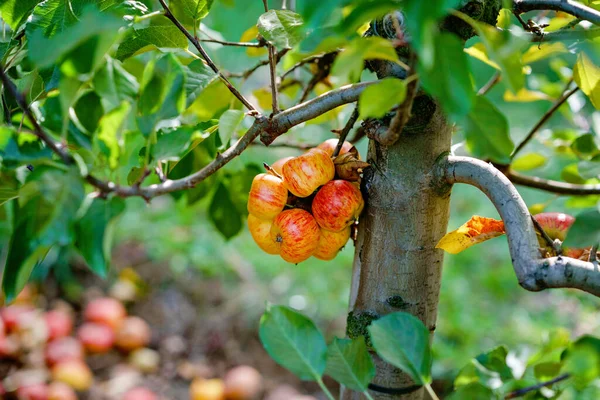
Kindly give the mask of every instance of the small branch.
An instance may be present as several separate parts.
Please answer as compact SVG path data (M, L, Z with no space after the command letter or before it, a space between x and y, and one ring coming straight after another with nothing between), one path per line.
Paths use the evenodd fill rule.
M510 156L511 160L517 155L534 136L537 132L550 118L558 109L561 105L567 101L569 97L570 97L580 89L575 87L562 95L542 117L534 127L530 131L526 137L515 149ZM568 81L567 88L571 83L573 81Z
M314 148L318 146L318 144L302 143L286 141L280 141L272 143L267 147L271 148L276 147L281 147L292 148L302 150L308 150L312 148ZM260 142L255 141L250 144L252 145L264 147L266 146Z
M532 386L519 389L509 393L503 399L512 399L516 398L521 397L532 391L536 391L544 387L550 386L552 385L570 378L570 374L566 373L567 374L560 375L553 379L548 381L537 384Z
M317 71L308 83L303 92L300 98L299 102L301 103L305 101L309 96L311 91L315 88L318 83L322 81L329 76L332 65L338 53L339 52L331 52L325 54L321 57L317 59Z
M198 39L188 32L188 31L174 16L165 2L165 0L158 0L165 11L165 17L172 21L175 26L182 32L198 51L207 64L220 78L228 88L233 95L249 110L257 113L257 110L231 83L219 69L202 46Z
M477 187L489 198L498 211L504 223L515 273L521 286L530 291L539 291L549 288L576 288L600 297L600 273L592 263L567 257L560 257L541 258L538 250L539 246L534 227L527 207L517 190L503 174L490 164L483 161L468 157L450 156L440 162L438 174L442 180L449 184L464 183Z
M269 59L258 62L256 65L255 65L249 69L243 72L239 73L229 73L228 76L231 77L241 78L246 79L254 73L258 69L263 66L269 65L270 61ZM276 58L277 64L285 54L291 49L286 48L276 53Z
M561 11L574 16L580 19L588 21L600 26L600 12L579 2L572 0L513 0L513 8L516 13L523 13L536 10L546 10Z
M299 68L307 64L315 63L324 58L329 57L335 57L340 52L336 50L336 51L311 56L304 59L298 62L289 69L282 74L281 78L282 80Z
M278 98L277 88L278 88L277 80L276 67L277 63L276 56L276 52L275 48L271 43L267 43L269 55L270 76L272 95L272 115L279 113ZM269 12L268 4L268 0L263 0L263 3L265 12Z
M333 152L332 157L337 157L339 154L348 134L353 127L357 120L359 115L358 105L353 111L349 119L343 129L338 140L336 147Z
M198 41L208 43L216 43L225 46L241 47L252 48L258 48L265 47L266 43L264 42L242 42L224 41L213 39L201 39Z
M531 219L533 224L536 230L542 237L548 246L553 249L556 253L557 255L561 255L562 253L562 247L560 243L556 242L551 238L549 236L540 224L534 217L532 214Z
M509 169L504 171L504 172L509 180L515 184L542 190L560 195L593 195L600 194L600 184L583 184L581 185L568 183L559 181L549 180L537 177L527 176Z
M495 85L501 81L501 75L500 71L497 71L486 84L482 87L481 87L477 93L479 96L483 96L487 94Z

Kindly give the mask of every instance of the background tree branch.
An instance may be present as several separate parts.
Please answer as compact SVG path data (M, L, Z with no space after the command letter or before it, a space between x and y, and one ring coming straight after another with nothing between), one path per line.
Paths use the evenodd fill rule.
M510 169L506 169L504 172L509 180L515 184L542 190L561 195L591 195L600 194L600 184L574 184L558 181L545 179L537 177L524 175Z
M567 13L583 20L589 21L597 25L600 25L600 12L579 2L572 0L513 0L513 8L515 12L520 13L537 10L548 10L561 11Z
M566 257L541 258L535 230L526 205L518 192L506 176L490 164L483 161L468 157L460 157L450 156L441 162L441 177L447 184L464 183L477 187L492 201L504 222L514 269L520 285L528 291L539 291L548 288L576 288L600 297L600 273L593 263Z

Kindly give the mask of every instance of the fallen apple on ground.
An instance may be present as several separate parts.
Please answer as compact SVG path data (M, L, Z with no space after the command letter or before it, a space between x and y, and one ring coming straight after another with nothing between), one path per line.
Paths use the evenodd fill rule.
M109 351L115 343L115 333L109 326L99 323L89 322L83 324L78 330L77 334L78 338L86 350L92 353L104 353Z
M125 308L122 303L115 299L107 297L103 297L91 301L86 307L84 313L84 318L88 321L103 324L109 326L114 330L118 329L125 318L127 314Z

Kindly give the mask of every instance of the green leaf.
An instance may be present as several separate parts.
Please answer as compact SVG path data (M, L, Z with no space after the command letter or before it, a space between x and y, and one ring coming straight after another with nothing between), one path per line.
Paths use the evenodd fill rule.
M131 105L124 101L120 106L104 115L99 122L98 132L95 138L97 144L103 154L105 154L108 159L109 167L114 170L118 167L120 152L120 148L119 141L124 124L125 121L131 109Z
M4 22L10 26L13 31L16 31L27 19L32 12L35 6L38 4L39 0L2 0L0 3L0 14Z
M239 214L246 217L248 214L247 204L253 178L257 175L264 172L264 167L253 163L246 164L244 169L231 172L226 175L228 185L231 197Z
M339 77L343 82L356 82L359 80L363 70L365 60L372 59L377 59L398 62L398 56L392 43L389 41L379 37L362 37L352 40L336 58L331 71L332 75Z
M573 70L573 78L579 87L590 99L596 109L600 109L600 67L596 66L593 62L584 52L580 52L577 58L577 61Z
M182 66L174 55L170 54L165 54L155 61L149 63L144 71L144 79L141 85L138 107L139 116L137 118L138 126L143 135L147 137L153 132L156 125L159 121L176 117L185 109L185 78Z
M596 135L591 133L589 133L581 136L574 140L571 145L571 149L580 157L593 156L599 152L599 145L600 141Z
M104 110L101 103L101 99L96 92L90 91L80 96L73 108L74 115L70 117L83 132L90 134L96 131L100 120L104 114Z
M6 168L15 168L24 164L35 164L45 162L52 158L52 151L43 145L35 135L23 133L19 134L14 127L0 126L0 157L2 160L2 166Z
M186 97L186 108L190 106L209 84L218 78L218 75L214 72L200 60L195 60L188 65L183 67L186 75L185 87Z
M385 316L372 322L368 328L373 345L379 356L391 364L401 369L409 375L415 383L424 385L431 382L431 352L429 342L429 332L426 326L417 318L407 313L397 312Z
M335 338L332 343L328 346L327 355L327 361L325 373L346 387L352 390L363 392L368 389L368 385L375 376L375 366L369 353L364 336L360 336L352 340Z
M209 12L214 0L170 0L169 6L174 16L182 23L187 26L198 26L198 22L206 16Z
M428 67L420 61L418 68L421 81L425 89L439 100L447 114L459 118L469 113L475 102L475 93L472 86L468 61L461 42L455 35L443 33L434 37L435 49L432 67Z
M188 151L193 138L196 145L209 136L211 132L203 132L200 127L184 126L172 129L163 129L158 136L156 145L153 148L153 154L155 160L162 161L177 161Z
M109 263L113 229L116 217L124 211L125 207L125 203L123 199L115 197L108 200L97 198L91 199L84 214L77 221L75 225L75 231L77 236L75 245L87 263L94 272L103 278L107 276Z
M134 101L139 89L139 84L135 77L125 70L119 61L106 56L106 62L101 69L98 70L94 76L93 81L94 88L100 97L106 110L111 110L121 105L122 102L125 101L130 103Z
M48 38L63 31L69 26L75 23L78 19L83 7L91 3L87 1L54 0L46 0L38 4L34 9L31 19L27 25L27 31L32 32L38 29L42 29L43 36Z
M289 10L270 10L259 17L257 25L259 33L269 42L279 49L286 48L291 48L300 42L302 38L302 29L303 21L301 15Z
M505 116L488 100L484 97L477 95L474 107L464 120L463 127L468 145L473 155L483 159L489 159L496 162L507 164L510 160L510 155L514 146L509 134L508 122Z
M577 169L580 175L583 179L587 179L600 178L600 157L596 157L590 161L583 161L577 164Z
M403 80L393 78L385 78L373 85L366 88L360 96L359 103L359 107L360 119L364 119L369 117L376 118L381 118L394 106L403 103L406 96L406 86Z
M485 353L479 355L473 359L464 367L460 371L454 382L455 387L460 387L467 386L474 383L479 383L487 387L495 389L503 382L513 379L512 373L506 362L506 358L508 354L508 349L504 346L498 346Z
M38 167L29 175L26 184L20 189L18 202L14 211L14 228L9 247L7 260L2 282L2 287L7 299L11 299L22 290L36 263L42 258L53 245L66 246L74 241L74 219L84 197L84 190L82 180L76 168L72 168L67 171L44 167Z
M226 186L221 182L219 182L210 204L209 209L209 213L210 219L213 224L226 239L230 239L239 233L243 226L242 217L237 211L234 203Z
M219 120L219 134L222 144L226 144L231 138L241 123L244 117L244 112L240 110L228 110L224 113L223 113Z
M289 370L303 380L319 380L325 371L327 348L324 337L312 321L303 315L296 312L289 308L281 306L268 306L260 321L259 337L267 353L278 363Z
M15 177L5 173L0 173L0 206L4 205L8 201L18 198L19 194L18 186L18 182Z
M578 170L578 164L576 163L565 166L561 172L561 178L565 181L569 183L578 184L585 184L586 180L581 176Z
M344 35L350 35L354 33L364 24L377 19L386 15L387 13L398 10L399 4L398 0L379 0L376 2L359 2L352 10L338 25L336 29L339 32Z
M517 171L527 171L539 168L545 165L547 161L546 157L540 154L536 153L531 153L518 157L511 162L511 168Z
M119 46L116 53L116 58L122 60L144 52L156 49L165 49L176 48L187 49L188 45L187 39L175 25L170 20L163 16L152 17L149 27L139 29L133 29L129 36L124 39Z
M494 392L489 388L479 383L472 383L467 385L462 386L452 393L446 398L449 400L461 400L465 399L476 400L488 400L494 398Z
M564 245L568 247L576 247L578 248L600 244L600 212L597 208L592 210L584 211L576 216L575 222L571 227L568 232Z
M600 376L600 339L589 336L583 336L574 343L565 353L563 372L571 374L574 385L577 389L583 389Z

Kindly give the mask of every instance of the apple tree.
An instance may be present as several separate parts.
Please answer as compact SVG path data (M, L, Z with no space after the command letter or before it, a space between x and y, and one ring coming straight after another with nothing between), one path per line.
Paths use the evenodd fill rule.
M573 288L600 296L597 250L600 232L600 84L600 3L593 0L331 0L263 1L255 24L248 27L242 38L218 38L204 20L214 7L245 7L250 0L0 0L3 33L0 43L2 95L0 138L0 200L3 232L10 236L1 288L8 299L14 298L51 248L67 256L75 252L98 274L107 275L112 226L132 196L148 201L167 194L191 204L210 195L210 219L227 239L239 233L252 199L251 182L262 169L238 163L243 153L259 146L315 147L317 143L290 140L309 123L328 123L341 115L347 121L333 130L339 135L326 158L312 157L308 162L315 172L298 179L308 192L291 188L292 161L266 179L281 191L274 215L259 201L250 216L272 218L287 207L287 188L300 198L308 196L335 176L331 167L357 142L368 139L368 155L348 159L350 173L343 182L360 180L360 193L340 229L361 215L353 230L355 253L346 339L337 339L328 347L311 321L287 308L270 306L261 321L260 334L266 349L275 359L301 377L321 383L325 372L346 386L341 398L421 399L426 390L432 398L430 343L436 324L444 249L454 253L484 239L506 233L515 274L523 289ZM574 394L590 385L576 358L599 353L599 340L585 337L571 346L541 374L506 378L506 355L501 348L478 358L479 373L465 369L456 384L456 398L511 398L534 393L547 397L561 394L548 388L572 378ZM503 221L477 217L446 236L451 189L456 183L475 186L489 197ZM572 197L584 208L574 221L567 216L549 215L533 218L515 185ZM491 89L503 87L505 102L551 102L541 116L534 115L528 134L511 131L511 118L486 96ZM256 58L239 72L228 72L212 59L210 50L214 45L241 49ZM555 178L528 173L560 156L569 161ZM494 71L482 85L472 75L469 56L489 65ZM570 125L569 132L541 132L548 120L560 113ZM259 71L268 71L269 85L252 90L245 84ZM305 242L319 240L319 226L310 234L297 236ZM501 387L484 377L485 372L500 378ZM529 150L535 141L544 146L544 152ZM310 209L298 213L311 220ZM351 183L347 193L359 188Z

